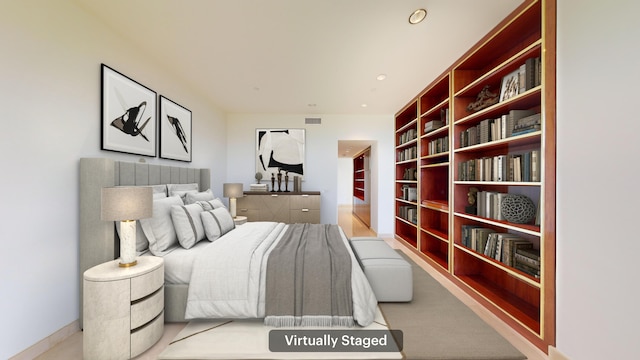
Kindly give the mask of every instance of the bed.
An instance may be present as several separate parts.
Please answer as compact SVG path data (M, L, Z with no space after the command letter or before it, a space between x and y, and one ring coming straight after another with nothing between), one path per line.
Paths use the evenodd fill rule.
M221 216L215 219L218 231L209 225L206 235L219 236L215 241L192 241L186 247L176 246L167 250L154 248L154 253L165 258L165 322L183 322L193 318L263 318L273 320L269 325L288 326L287 317L268 305L269 291L273 294L283 290L269 289L267 278L275 279L289 276L291 268L267 271L266 265L270 258L286 259L291 253L292 245L284 249L290 238L305 239L315 232L332 232L333 243L344 243L347 255L351 261L345 280L332 277L326 281L342 284L347 281L353 292L349 293L355 324L365 325L374 319L377 301L348 244L348 240L340 228L335 225L319 225L270 223L248 223L236 227L231 218L231 229L224 232L219 224L229 218ZM113 222L100 221L100 188L110 186L150 186L159 189L168 184L178 189L183 184L197 184L199 194L210 188L210 170L203 168L191 168L116 161L105 158L81 158L80 164L80 306L82 307L82 275L84 271L98 264L117 258L119 244ZM247 265L242 268L236 267L224 274L230 263L225 264L223 259ZM238 255L238 248L246 248L244 253L260 259L256 261L242 261L249 255ZM227 213L210 201L210 212L218 214ZM144 231L150 231L150 220L140 222L139 227ZM218 257L216 261L203 260L206 252ZM237 302L239 288L246 299ZM326 301L316 300L316 305L325 306ZM321 326L312 322L300 325ZM148 251L139 256L155 255ZM231 287L238 282L244 285L240 287ZM289 262L271 260L273 264ZM80 312L80 323L82 327L82 308ZM227 290L219 290L225 284ZM268 269L277 269L275 264ZM188 286L192 282L199 286ZM336 289L330 293L341 293ZM342 274L342 270L332 274ZM332 299L334 306L337 300ZM279 304L283 301L271 302Z

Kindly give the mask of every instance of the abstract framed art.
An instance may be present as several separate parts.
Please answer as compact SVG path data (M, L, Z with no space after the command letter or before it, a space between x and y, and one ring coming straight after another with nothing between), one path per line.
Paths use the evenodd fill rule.
M101 149L106 150L155 157L156 153L156 131L157 107L156 93L152 90L107 66L102 63L101 70Z
M160 96L160 157L166 159L176 160L188 162L192 162L192 115L191 111L163 96Z
M303 177L304 173L305 151L305 129L256 129L256 172L262 173L263 179L267 179L271 178L272 174L277 174L279 170Z

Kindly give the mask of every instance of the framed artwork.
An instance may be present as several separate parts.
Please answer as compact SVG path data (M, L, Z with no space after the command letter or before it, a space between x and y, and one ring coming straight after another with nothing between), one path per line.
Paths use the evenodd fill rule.
M501 102L509 99L518 95L519 91L519 69L514 71L503 77L502 82L501 88L500 97L499 101Z
M163 96L160 96L160 158L191 162L192 160L192 115L191 111Z
M256 172L262 173L262 178L266 180L271 178L272 174L277 174L280 169L284 175L287 171L290 176L299 175L302 179L304 174L305 146L305 129L256 129Z
M103 64L101 68L101 149L106 150L155 157L156 153L157 105L155 92L124 75Z

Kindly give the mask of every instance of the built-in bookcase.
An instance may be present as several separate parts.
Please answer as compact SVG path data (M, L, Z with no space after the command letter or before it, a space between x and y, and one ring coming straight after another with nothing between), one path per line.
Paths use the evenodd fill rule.
M396 238L403 241L497 315L545 351L555 343L555 1L526 1L396 114L396 179L395 184ZM525 221L509 216L508 205L518 194L536 214ZM407 197L407 187L416 187L416 197ZM513 78L517 87L509 87Z

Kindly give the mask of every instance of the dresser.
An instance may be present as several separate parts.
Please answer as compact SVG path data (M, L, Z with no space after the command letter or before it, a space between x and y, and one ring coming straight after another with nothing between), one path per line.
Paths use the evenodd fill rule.
M287 223L320 223L320 212L321 196L319 191L295 192L272 192L246 191L242 197L237 199L237 215L246 216L248 221L271 221Z
M84 320L83 353L85 359L130 359L142 353L158 341L163 334L164 318L164 265L162 257L142 256L137 258L137 265L124 268L118 266L118 260L103 263L85 271L83 279L83 316Z

